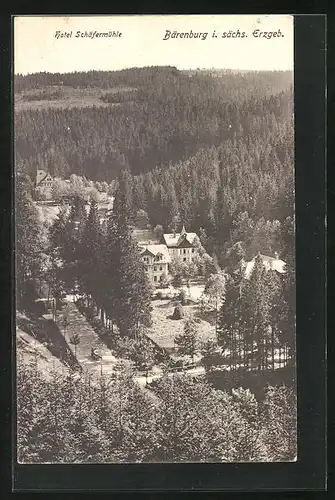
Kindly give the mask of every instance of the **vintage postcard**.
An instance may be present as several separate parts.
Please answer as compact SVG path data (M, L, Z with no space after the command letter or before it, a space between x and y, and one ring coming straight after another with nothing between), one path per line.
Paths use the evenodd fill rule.
M21 464L72 463L292 462L297 460L295 341L295 247L293 70L294 66L293 15L134 15L130 16L16 16L14 20L14 120L15 198L17 460Z

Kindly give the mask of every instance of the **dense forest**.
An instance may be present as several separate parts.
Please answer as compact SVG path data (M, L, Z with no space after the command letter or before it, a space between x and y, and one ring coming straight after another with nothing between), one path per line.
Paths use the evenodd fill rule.
M205 72L191 74L171 68L157 68L128 69L120 72L98 72L55 75L46 73L15 77L15 96L30 95L30 99L40 100L45 94L45 86L63 82L63 86L81 86L99 90L101 99L112 104L102 107L48 108L49 99L58 99L53 89L43 109L26 109L15 113L15 144L16 162L25 166L27 173L34 177L37 168L43 168L55 176L66 178L72 173L85 176L90 179L110 182L124 166L128 166L134 175L149 171L156 167L164 166L188 159L202 148L218 147L229 139L244 138L245 145L254 134L260 135L259 141L267 141L270 135L284 137L283 122L292 123L292 92L290 72L279 72L225 73L215 77ZM259 145L258 152L260 156L264 154ZM236 153L241 143L236 143L235 147ZM237 163L241 160L238 152Z
M261 74L266 75L259 87L270 94L280 92L287 84L291 78L291 72L287 71L277 71L265 72L253 71L243 72L232 70L206 70L180 71L176 67L168 66L152 66L141 68L136 67L115 71L100 71L94 70L85 72L57 73L42 72L25 75L15 74L14 87L15 92L19 92L39 89L44 86L60 85L78 88L99 88L104 90L120 86L128 86L136 88L145 88L148 84L157 85L159 82L165 86L166 79L170 79L174 84L177 78L183 75L197 77L205 77L207 81L212 80L211 76L220 77L224 76L225 82L222 84L226 87L236 87L236 92L240 88L244 87L244 92L247 92L247 85L254 80L258 79Z
M278 387L268 387L264 398L259 402L249 390L235 390L230 393L215 390L205 381L194 381L186 376L163 377L153 392L145 391L136 385L132 377L131 368L126 364L121 367L120 374L114 379L100 378L97 384L93 384L88 375L79 377L72 373L61 373L54 371L47 380L38 369L38 364L22 365L18 372L18 403L22 409L18 415L18 461L24 463L69 463L78 462L95 463L175 461L226 462L293 461L296 455L295 398L293 390L282 385Z
M139 211L144 211L151 226L161 225L165 230L176 231L184 223L188 229L201 233L209 251L224 254L241 239L247 255L253 257L257 251L270 254L282 251L280 240L281 224L293 214L294 180L293 157L293 113L292 74L288 72L187 72L179 71L174 68L131 68L118 72L73 73L62 75L45 73L16 77L15 84L17 93L42 91L43 86L61 83L65 86L106 89L113 89L101 95L103 99L112 101L109 107L88 107L68 109L30 109L17 112L15 116L15 145L16 165L34 179L36 168L42 168L61 178L68 178L71 173L110 184L123 171L128 172L130 210L134 219Z

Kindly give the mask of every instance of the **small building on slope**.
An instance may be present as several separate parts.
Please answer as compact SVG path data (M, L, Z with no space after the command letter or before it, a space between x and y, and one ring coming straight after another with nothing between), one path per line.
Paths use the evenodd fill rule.
M285 262L277 257L279 256L272 257L259 254L249 261L245 262L245 276L248 280L251 274L257 257L261 257L262 263L266 270L273 270L281 274L285 274Z
M43 170L38 169L36 173L35 188L36 198L39 199L51 200L52 199L52 195L53 183L54 182L53 178L50 174Z

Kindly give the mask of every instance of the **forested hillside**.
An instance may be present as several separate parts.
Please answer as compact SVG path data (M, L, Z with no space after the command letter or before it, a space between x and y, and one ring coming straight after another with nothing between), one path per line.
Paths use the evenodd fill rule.
M100 376L55 369L46 378L38 362L27 363L18 344L18 457L23 462L32 462L263 461L290 461L296 458L295 345L294 156L292 73L284 72L179 71L171 67L152 67L110 72L20 75L15 78L16 270L16 297L19 314L30 323L62 325L61 354L68 327L73 333L68 340L72 354L84 368L86 361L100 363ZM132 229L149 229L159 238L163 232L178 233L184 224L187 231L196 233L193 260L173 258L157 295ZM42 220L37 209L33 184L37 168L49 171L53 176L52 203L61 203L54 221ZM118 361L119 367L106 375L102 355L96 354L96 338ZM101 193L110 194L112 201L101 222L97 200ZM47 304L52 300L52 319L37 316L36 305L41 299ZM89 358L80 358L75 346L88 346ZM267 261L282 263L282 271L264 266ZM76 324L66 310L71 302L76 311ZM191 287L203 290L198 297L191 296ZM248 277L245 271L253 258L253 267ZM169 344L159 345L158 338L165 337ZM138 384L145 377L145 388Z
M123 167L128 166L134 175L150 171L155 168L184 161L198 153L200 149L220 148L230 141L229 148L236 164L249 156L249 162L258 163L258 167L270 169L274 166L263 165L270 147L269 141L286 140L285 129L292 124L292 72L210 72L206 71L192 72L180 71L172 67L130 68L114 72L97 72L58 74L42 73L15 77L15 90L16 102L27 100L28 106L23 109L17 106L15 116L15 151L17 164L23 165L27 173L34 178L37 167L45 169L55 176L66 178L73 173L94 180L111 182ZM80 91L82 97L77 106L71 105L71 91L74 95ZM102 105L88 106L93 94ZM251 142L256 150L257 157L249 151ZM57 101L58 107L50 106Z

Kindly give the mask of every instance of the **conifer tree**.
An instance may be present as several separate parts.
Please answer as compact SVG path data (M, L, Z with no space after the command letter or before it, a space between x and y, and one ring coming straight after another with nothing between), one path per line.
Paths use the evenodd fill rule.
M169 189L165 193L165 198L163 202L162 210L166 217L166 226L172 231L176 232L180 226L180 222L179 208L175 190L174 188L174 184L172 184Z
M87 215L86 216L85 204L84 200L78 196L74 196L72 201L68 215L66 219L64 238L64 242L62 246L62 252L61 256L64 262L64 280L68 289L74 291L78 283L80 275L80 252L81 236L84 228Z
M296 288L295 279L296 275L295 266L295 224L294 217L291 216L286 218L282 227L282 258L285 263L285 268L283 292L283 299L282 303L283 307L281 314L281 323L282 339L283 343L287 344L291 363L294 364L295 358L295 330L296 308Z
M94 297L97 302L99 302L100 296L100 283L102 271L102 233L99 220L98 211L98 207L96 202L93 198L90 203L89 212L82 232L79 251L79 280L84 293L89 297Z
M224 191L223 186L219 185L217 189L217 196L215 210L215 220L216 240L219 247L223 245L226 241L230 239L230 230L231 216L229 208L227 204L226 194Z
M67 209L65 205L61 205L60 209L53 223L50 227L49 231L49 235L50 247L53 249L58 250L61 255L62 249L65 243L65 235L67 219L68 219Z
M211 373L215 365L220 363L222 360L217 342L212 339L209 339L201 344L201 350L202 358L201 362L205 369L207 373Z
M209 238L206 231L203 227L200 227L199 232L199 237L201 244L206 251L208 251L209 239Z
M31 189L30 180L24 173L18 172L16 179L16 240L15 244L16 260L16 281L17 301L19 308L37 297L36 277L39 273L41 268L41 255L42 251L41 236L41 228L36 209L33 204L30 193Z
M123 168L120 173L118 180L118 193L122 192L122 206L118 207L119 199L116 193L114 204L114 210L117 212L123 211L124 215L130 223L132 222L133 214L133 199L132 186L133 182L130 170L129 168Z
M60 307L60 302L65 293L66 283L65 285L66 277L66 271L65 252L64 248L66 244L66 234L67 210L65 206L61 206L59 213L49 229L49 249L48 247L49 265L45 277L49 287L49 295L51 294L56 300L56 307Z
M164 232L163 227L160 225L156 225L154 228L153 232L158 241L160 241Z
M241 241L237 241L232 247L228 249L226 257L226 266L229 273L233 272L236 268L238 266L242 263L240 262L245 259L245 255L246 253L242 242Z
M270 357L270 364L267 363L266 367L275 370L275 358L278 348L281 348L281 344L284 336L281 330L283 326L282 321L283 315L286 314L284 293L285 279L276 272L272 270L268 270L265 276L265 289L269 306L269 334L266 338L267 358Z
M146 229L149 227L150 227L148 215L143 209L141 209L137 211L136 214L134 222L135 222L135 226L140 229Z
M182 355L187 355L192 357L192 361L194 361L194 356L197 350L198 346L198 327L196 323L193 318L191 318L186 320L183 332L179 335L175 337L175 342L178 348L178 352Z
M264 438L268 459L274 461L292 461L296 459L297 451L297 427L296 394L293 388L282 385L274 387L269 386L266 391L263 407L262 423L264 431Z
M136 337L139 326L150 322L150 306L151 288L142 262L140 258L138 246L133 237L128 223L127 210L127 192L123 190L123 186L121 182L116 196L113 213L109 217L106 241L107 249L105 258L106 266L104 270L106 288L105 292L110 316L115 319L121 334L132 337Z
M252 367L260 371L267 369L267 346L270 335L270 299L267 287L266 271L259 254L255 260L251 274L244 287L243 292L243 302L245 318L250 337L247 342L250 347L252 358L251 357Z
M218 311L221 305L222 301L224 301L225 297L226 275L222 272L218 272L220 273L213 274L207 279L204 291L204 294L209 297L214 306L215 316L215 327L216 335L217 337L218 315Z
M266 459L266 451L262 437L263 425L262 427L260 406L257 400L250 390L241 388L232 390L232 403L238 416L237 422L235 421L235 425L233 431L234 439L235 457L242 461L247 461L262 460Z
M157 389L160 402L157 412L157 436L158 440L155 454L163 461L182 461L194 460L213 459L216 454L216 439L218 435L215 428L218 423L215 416L218 412L217 403L214 392L207 384L195 381L186 376L173 375L173 377L165 376L159 382Z
M217 335L218 343L222 348L224 356L229 363L232 371L236 371L238 364L241 364L243 354L243 362L245 366L245 358L247 350L244 344L245 340L244 318L242 314L241 293L243 277L243 270L239 267L232 276L228 274L225 285L225 293L221 308L218 317Z

